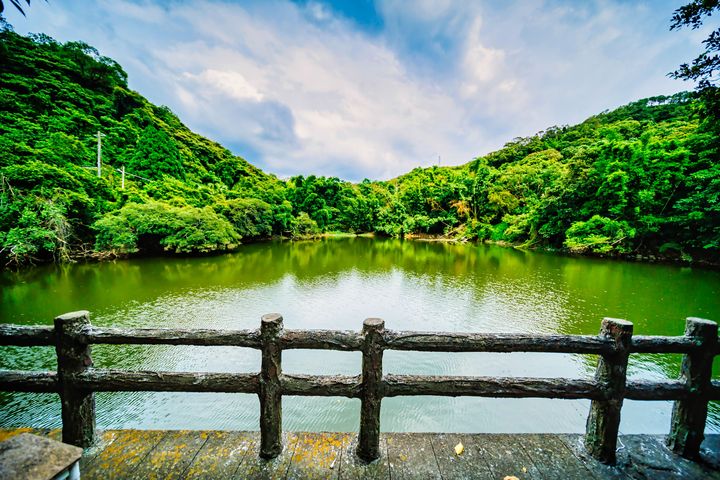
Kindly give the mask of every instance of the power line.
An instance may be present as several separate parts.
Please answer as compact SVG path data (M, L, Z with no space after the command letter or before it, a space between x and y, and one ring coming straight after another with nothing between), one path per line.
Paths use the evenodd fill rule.
M83 168L97 168L97 174L98 178L102 178L102 137L107 136L98 130L97 135L97 167L89 167L83 166ZM130 173L125 171L125 166L123 165L121 169L114 168L115 170L121 173L121 189L125 190L124 189L125 179L125 175L130 175L130 176L142 179L146 181L152 181L152 180L141 176Z
M142 176L130 173L126 171L124 165L121 169L110 167L114 170L120 173L124 176L130 176L142 179L146 181L153 181L153 180ZM80 166L82 168L91 169L95 169L98 167L92 166Z
M140 178L147 181L154 181L148 178L137 175L127 172L123 173L126 175L134 176L132 177ZM121 170L117 169L115 170L117 170L122 172ZM123 168L124 170L124 167Z

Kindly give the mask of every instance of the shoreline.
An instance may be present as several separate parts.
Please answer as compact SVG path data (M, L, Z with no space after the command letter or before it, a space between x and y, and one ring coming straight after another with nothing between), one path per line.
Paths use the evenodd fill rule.
M532 246L521 244L515 244L505 241L483 240L450 237L442 234L408 234L402 237L406 240L433 243L445 243L466 244L471 243L492 245L519 250L525 250L549 253L578 258L589 258L609 260L621 260L635 263L658 264L703 268L715 270L720 270L720 263L716 263L703 259L687 261L680 256L670 256L657 253L604 255L598 254L573 252L569 250L542 246Z
M372 232L365 232L360 234L344 232L325 232L323 233L291 237L280 235L275 235L271 237L249 240L230 249L199 253L149 252L122 253L111 251L92 251L85 249L80 249L69 254L67 260L40 262L17 267L3 266L2 271L22 271L46 265L57 265L81 263L96 263L137 258L190 258L212 256L233 253L239 251L243 246L247 245L277 241L303 242L330 239L353 238L392 238ZM531 246L503 241L469 239L462 237L452 237L440 234L433 234L411 233L398 238L407 241L433 243L491 245L518 250L555 254L569 257L627 261L634 263L669 265L692 268L702 268L712 270L720 270L720 263L715 263L703 259L691 261L687 261L679 256L670 256L657 253L606 255L573 252L568 250L542 246Z

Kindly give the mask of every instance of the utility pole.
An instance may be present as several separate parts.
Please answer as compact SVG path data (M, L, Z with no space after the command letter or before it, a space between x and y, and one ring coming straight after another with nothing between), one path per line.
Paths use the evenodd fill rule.
M102 137L107 136L98 131L97 134L97 173L98 177L101 177L101 169L102 161L101 159L102 155L101 151L102 147L101 140Z
M125 182L125 167L126 166L122 165L121 170L121 190L124 190Z

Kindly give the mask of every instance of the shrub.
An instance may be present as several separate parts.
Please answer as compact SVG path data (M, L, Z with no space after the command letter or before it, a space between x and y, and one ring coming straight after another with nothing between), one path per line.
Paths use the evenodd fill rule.
M274 217L272 207L267 203L261 200L252 198L239 198L225 201L216 205L216 210L229 220L239 234L244 238L264 238L268 237L272 234L272 230Z
M636 231L629 226L627 222L614 220L599 215L595 215L587 221L574 222L566 232L565 246L574 252L581 253L591 252L599 254L616 253L628 253L631 248L630 241L635 235Z
M200 208L186 206L178 207L162 202L151 201L145 204L129 203L119 210L108 214L93 224L97 234L96 250L112 250L121 253L134 253L140 251L162 250L178 253L193 253L232 249L238 244L241 237L227 220L208 207Z
M291 233L292 237L312 236L320 233L320 229L315 221L305 212L301 212L293 221L291 228Z

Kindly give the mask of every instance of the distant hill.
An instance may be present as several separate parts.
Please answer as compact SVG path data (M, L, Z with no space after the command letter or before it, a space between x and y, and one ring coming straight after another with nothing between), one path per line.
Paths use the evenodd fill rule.
M20 36L7 27L0 32L0 262L7 266L138 253L201 253L233 249L242 242L278 235L301 236L327 232L374 232L385 235L434 234L460 239L477 239L600 255L649 256L720 264L720 167L717 136L697 118L698 101L689 93L646 99L591 117L579 125L550 128L531 137L514 139L501 149L462 166L419 168L390 181L352 184L333 177L300 176L281 182L216 143L190 131L167 107L155 106L129 87L122 67L83 42L59 43L44 35ZM97 133L102 132L103 171L99 178L95 168ZM121 184L121 168L126 172L124 190Z

